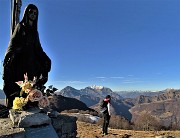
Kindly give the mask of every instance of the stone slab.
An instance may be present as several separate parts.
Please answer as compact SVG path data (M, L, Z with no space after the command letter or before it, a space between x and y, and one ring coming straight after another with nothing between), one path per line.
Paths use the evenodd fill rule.
M52 125L45 125L47 126L43 126L36 128L25 128L25 134L26 138L59 138L57 134Z
M42 113L38 113L32 114L34 113L30 114L24 114L22 113L18 123L18 126L21 128L29 127L34 126L42 125L46 124L50 124L51 122L51 120L46 114Z

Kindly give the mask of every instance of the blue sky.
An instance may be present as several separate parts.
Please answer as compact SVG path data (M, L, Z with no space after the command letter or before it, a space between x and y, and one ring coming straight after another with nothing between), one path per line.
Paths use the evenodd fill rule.
M47 86L52 84L59 89L69 86L79 89L94 85L101 85L110 88L115 91L126 90L160 90L168 88L180 88L180 0L22 0L21 15L21 20L24 9L27 4L32 3L38 7L39 11L38 27L41 43L44 50L51 59L52 61L52 68L49 74L49 80ZM10 0L0 0L0 49L1 71L2 69L2 63L4 56L10 37ZM4 80L0 79L0 89L2 89L3 81Z

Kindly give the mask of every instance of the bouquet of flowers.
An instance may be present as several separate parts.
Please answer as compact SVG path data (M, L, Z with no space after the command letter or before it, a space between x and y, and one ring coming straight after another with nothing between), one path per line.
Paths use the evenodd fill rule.
M28 80L27 72L25 75L24 73L24 81L20 81L16 82L21 88L20 95L19 97L15 97L14 101L13 102L13 106L12 108L16 110L23 110L23 106L24 107L30 102L35 102L33 103L38 102L38 106L43 108L49 106L49 101L47 97L42 95L44 94L39 90L33 87L35 84L37 79L35 76L33 80L34 81ZM25 97L22 95L25 94Z

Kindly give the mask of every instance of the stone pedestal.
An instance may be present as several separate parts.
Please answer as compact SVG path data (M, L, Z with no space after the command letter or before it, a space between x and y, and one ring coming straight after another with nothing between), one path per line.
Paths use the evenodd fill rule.
M28 111L17 111L12 109L10 110L9 111L10 119L11 119L15 127L24 128L30 127L43 125L50 124L51 124L51 119L44 113L40 113L40 110L38 109L36 109Z
M10 118L8 118L0 119L0 138L37 138L65 138L75 138L77 134L77 126L76 122L77 118L75 117L64 115L57 114L57 112L52 112L50 117L44 113L41 113L39 109L34 109L31 111L20 111L10 110Z
M60 138L75 138L77 134L77 123L76 125L77 118L75 117L64 115L60 115L56 118L52 118L52 124L55 130Z
M33 128L32 127L26 128L25 129L25 134L26 138L59 138L56 132L51 124L49 125L41 126Z

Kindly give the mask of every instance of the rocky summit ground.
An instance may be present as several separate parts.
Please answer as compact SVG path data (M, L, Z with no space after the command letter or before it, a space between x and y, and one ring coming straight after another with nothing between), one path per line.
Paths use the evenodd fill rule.
M77 138L180 138L180 131L139 131L129 130L113 129L109 128L109 134L105 136L102 136L101 130L103 129L99 126L95 124L87 123L79 121L77 121Z
M180 138L180 131L139 131L129 130L113 129L109 128L109 134L105 136L102 136L101 130L102 128L96 124L87 123L79 121L77 121L77 138ZM14 133L23 133L23 129L17 128L12 127L12 122L9 120L11 119L0 119L0 138L4 138L5 135L10 135ZM10 136L6 138L10 138L12 136Z
M24 129L22 128L13 127L15 126L13 125L11 120L9 119L11 118L0 118L0 138L12 138L13 136L11 135L16 134L15 136L20 137L20 136L24 131Z

